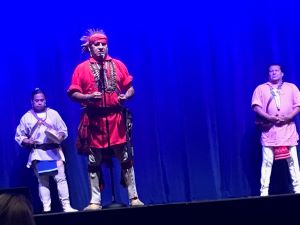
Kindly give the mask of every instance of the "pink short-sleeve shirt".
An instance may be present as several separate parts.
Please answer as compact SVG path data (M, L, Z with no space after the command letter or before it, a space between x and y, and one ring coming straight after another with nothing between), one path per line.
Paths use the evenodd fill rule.
M295 122L291 122L282 126L274 126L269 130L261 133L261 142L263 146L271 146L269 147L278 146L294 146L298 144L299 137L297 132ZM277 109L276 104L274 99L271 100L268 107L268 114L273 115L287 115L292 112L295 107L300 107L300 93L298 88L293 83L284 82L279 92L280 100L280 110ZM252 97L252 108L256 105L260 106L265 112L267 107L268 102L271 96L269 82L267 82L258 86L255 90Z

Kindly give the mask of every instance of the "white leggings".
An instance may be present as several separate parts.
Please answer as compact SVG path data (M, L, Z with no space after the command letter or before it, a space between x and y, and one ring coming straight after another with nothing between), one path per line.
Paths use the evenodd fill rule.
M261 177L260 181L261 183L261 187L260 192L261 196L265 196L269 194L269 187L272 168L274 157L274 155L272 147L263 146L262 149L262 156ZM293 189L295 193L300 193L300 175L298 159L297 154L297 150L296 146L291 146L289 149L290 153L290 157L286 159L287 161L290 174L292 182Z
M57 184L57 186L59 198L63 207L66 205L69 205L70 201L69 200L69 194L68 185L66 179L65 170L63 161L57 161L58 172L49 173L43 174L38 174L38 173L35 167L34 171L39 183L39 196L43 205L44 209L46 209L50 208L51 202L50 192L49 185L49 177L53 177Z
M122 172L126 183L129 199L134 199L132 198L138 197L135 180L135 175L133 166L127 169L122 169ZM99 184L99 178L96 172L89 172L90 189L91 193L91 198L90 203L99 204L101 204L101 196ZM92 150L88 156L88 165L94 167L98 168L101 164L102 158L101 150L100 149L98 150ZM126 162L128 159L128 155L124 148L116 148L118 149L113 149L115 157L122 163Z

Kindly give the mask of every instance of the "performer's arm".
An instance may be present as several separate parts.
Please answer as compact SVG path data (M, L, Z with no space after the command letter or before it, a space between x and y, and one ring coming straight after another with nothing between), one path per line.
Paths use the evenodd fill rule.
M275 123L278 122L278 114L277 116L271 115L267 113L263 110L261 106L255 105L253 108L254 111L261 116L266 119L270 121Z
M120 94L119 96L119 100L127 100L131 98L134 94L134 90L133 86L132 86L128 88L125 94Z
M280 115L279 117L279 121L282 123L289 123L300 111L300 106L298 106L294 108L290 114L286 115Z
M74 92L70 95L73 100L80 102L86 101L93 100L101 99L102 97L102 93L100 92L94 92L90 94L85 94L78 92Z
M28 148L32 148L35 143L35 141L29 138L30 139L27 138L23 139L23 140L21 144L23 147Z

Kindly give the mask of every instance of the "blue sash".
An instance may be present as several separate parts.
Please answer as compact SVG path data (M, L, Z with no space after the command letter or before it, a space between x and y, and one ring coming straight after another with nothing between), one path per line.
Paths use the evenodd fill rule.
M36 167L39 174L47 173L49 172L53 172L58 170L57 165L57 161L53 160L51 161L39 161L38 160L37 165Z

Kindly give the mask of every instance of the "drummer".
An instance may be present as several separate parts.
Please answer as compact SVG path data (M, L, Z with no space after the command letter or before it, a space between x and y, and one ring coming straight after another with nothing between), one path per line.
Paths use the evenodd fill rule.
M64 122L58 113L58 112L50 108L46 107L46 100L44 92L41 89L37 88L32 92L32 100L31 98L32 109L26 112L22 117L16 130L15 139L19 145L30 150L27 166L28 168L32 168L38 180L39 186L39 193L40 199L43 205L43 212L51 212L51 201L49 183L49 177L53 177L57 184L58 193L62 207L64 212L73 212L78 210L72 208L70 204L68 185L67 183L64 164L65 160L60 144L68 135L67 128Z

